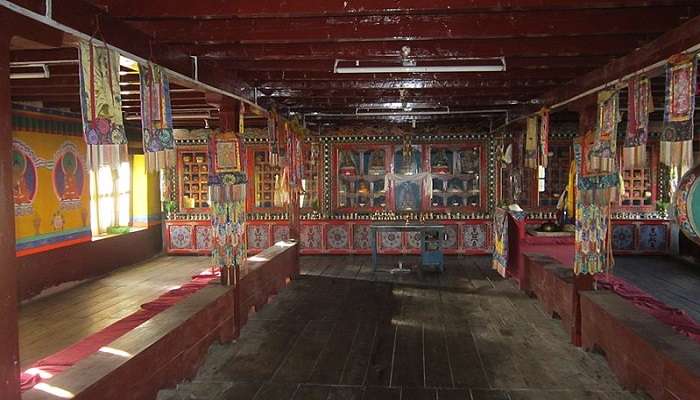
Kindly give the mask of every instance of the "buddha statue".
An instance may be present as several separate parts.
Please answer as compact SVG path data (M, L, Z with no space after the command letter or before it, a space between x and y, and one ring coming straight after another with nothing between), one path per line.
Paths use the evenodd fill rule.
M407 182L400 185L398 191L398 200L397 207L399 210L406 211L414 210L418 209L418 199L419 193L418 186L413 183Z
M401 157L400 158L396 169L398 174L405 175L412 175L418 173L418 166L415 153L412 149L408 152L405 148L401 153Z
M30 195L25 178L24 178L28 163L26 157L20 151L13 151L12 167L13 189L13 195L15 204L25 204L31 202Z
M375 150L370 153L368 173L370 175L380 175L385 173L385 154L384 150Z
M364 196L368 196L370 191L369 190L369 186L366 180L363 179L359 181L357 193L360 195Z
M440 174L445 174L449 173L449 169L447 155L445 149L439 149L433 154L435 154L432 160L431 167L433 173Z
M457 178L453 178L448 181L447 188L447 192L454 193L459 193L464 191L463 185L461 180Z
M81 194L79 178L77 175L78 169L78 164L74 153L67 152L61 160L61 167L64 175L62 200L79 200Z
M350 150L343 150L345 151L340 151L339 156L340 160L339 161L339 170L340 174L347 176L353 176L357 174L357 167L354 158Z

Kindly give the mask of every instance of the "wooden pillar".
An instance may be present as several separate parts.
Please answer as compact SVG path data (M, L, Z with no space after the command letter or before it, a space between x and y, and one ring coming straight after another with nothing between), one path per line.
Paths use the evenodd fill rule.
M571 340L575 346L581 347L581 324L582 322L580 302L580 292L592 290L594 285L594 275L584 274L582 275L574 275L574 279L573 283L574 287L573 307L574 311L574 325ZM593 95L583 98L577 105L577 110L579 114L579 121L578 136L582 138L589 130L595 129L597 122L597 97Z
M19 367L17 277L18 264L15 254L15 229L11 155L12 143L11 120L11 108L9 82L9 66L10 58L9 49L10 37L6 29L4 33L0 32L0 314L2 318L0 325L0 399L9 400L20 400L19 379ZM0 23L8 24L5 17L6 13L0 12Z

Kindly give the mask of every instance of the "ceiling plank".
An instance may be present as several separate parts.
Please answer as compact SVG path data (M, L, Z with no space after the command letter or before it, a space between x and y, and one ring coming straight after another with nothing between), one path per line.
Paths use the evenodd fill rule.
M337 42L348 41L406 41L446 39L503 38L644 33L660 33L677 26L689 17L697 15L700 10L700 5L676 8L664 7L646 7L623 9L589 10L574 10L563 12L556 10L546 10L535 12L473 13L442 15L416 15L341 17L312 17L300 19L273 18L267 19L170 19L130 20L129 24L152 35L161 43L202 43L215 44L224 42L271 43Z
M223 16L255 17L259 18L282 17L292 18L314 16L373 15L388 15L473 12L501 12L506 11L554 9L559 10L624 8L646 6L665 6L694 5L693 1L651 0L561 0L550 2L539 0L465 0L451 1L447 7L442 3L430 0L307 0L294 2L270 0L244 1L200 0L194 2L160 2L136 0L92 0L93 3L98 4L115 16L124 17L166 17L189 18L194 17L207 18Z
M700 43L700 15L679 27L670 31L639 49L623 57L611 61L604 66L580 77L558 88L547 92L540 96L540 100L543 104L552 105L566 100L614 80L636 72L696 45Z

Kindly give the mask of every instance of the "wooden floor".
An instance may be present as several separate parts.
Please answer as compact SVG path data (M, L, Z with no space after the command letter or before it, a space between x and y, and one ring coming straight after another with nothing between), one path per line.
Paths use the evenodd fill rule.
M33 301L21 307L19 324L20 336L20 361L23 370L34 362L73 344L139 309L140 305L156 298L167 290L189 281L191 277L207 268L209 257L160 257L150 261L122 268L103 278L86 282L68 290Z
M693 265L687 262L664 256L617 256L615 260L614 274L628 281L659 300L670 306L686 311L695 321L700 323L700 265Z
M235 344L213 346L195 380L159 393L159 400L209 399L216 400L313 399L459 399L463 400L570 399L642 399L621 390L603 358L598 355L584 352L570 345L558 322L545 315L536 301L525 296L509 281L502 280L489 269L489 257L450 257L444 274L412 274L397 276L384 272L372 273L368 257L302 257L302 275L250 320Z

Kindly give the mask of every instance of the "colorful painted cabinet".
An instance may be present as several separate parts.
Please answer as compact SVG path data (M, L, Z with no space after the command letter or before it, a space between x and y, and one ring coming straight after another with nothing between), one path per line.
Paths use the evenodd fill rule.
M301 227L300 250L301 254L309 255L314 254L370 254L370 229L371 221L303 221ZM447 240L445 244L445 254L490 254L492 244L490 231L492 222L484 220L470 220L457 222L441 221L433 221L438 224L444 224L446 228ZM255 221L249 223L247 233L249 254L254 254L272 245L277 241L288 238L288 228L285 221ZM379 234L378 241L378 249L381 254L420 254L420 239L415 232L384 232Z
M207 220L192 221L186 220L168 220L165 224L164 240L167 254L190 254L203 255L210 254L212 247L212 231L211 222Z
M614 220L612 231L612 244L615 254L665 254L669 252L670 238L669 222L658 220L643 221L625 220Z

